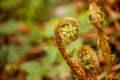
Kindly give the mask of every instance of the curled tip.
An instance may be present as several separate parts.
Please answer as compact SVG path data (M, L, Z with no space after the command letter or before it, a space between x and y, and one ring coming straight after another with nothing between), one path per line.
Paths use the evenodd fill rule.
M78 53L77 54L79 59L82 64L82 67L86 70L91 73L92 72L93 73L97 73L98 71L99 66L99 62L98 58L96 54L92 49L90 46L85 46L87 45L79 47Z
M95 3L94 2L90 4L90 7L88 12L89 16L89 19L91 23L95 24L99 22L100 23L105 24L106 23L104 18L105 16L104 12L101 11L99 6Z
M68 42L74 41L78 38L79 34L79 25L77 20L71 17L67 17L63 19L62 19L57 26L59 33L60 37L64 40Z

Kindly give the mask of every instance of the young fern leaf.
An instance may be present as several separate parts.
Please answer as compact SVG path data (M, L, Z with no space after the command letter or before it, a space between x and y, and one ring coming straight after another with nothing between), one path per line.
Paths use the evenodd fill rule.
M113 61L111 57L111 51L110 47L108 43L108 39L106 34L105 33L105 29L104 25L105 21L104 17L105 17L104 13L100 10L100 6L99 8L95 2L92 2L90 5L89 12L88 10L89 18L91 23L91 25L92 23L95 28L98 35L98 40L99 54L99 58L100 60L104 65L107 72L108 76L112 74L113 76L110 76L109 79L112 80L113 80L112 77L113 79L114 74L113 70L112 72Z
M60 35L65 41L69 42L76 41L74 40L78 39L79 33L79 26L78 22L74 19L69 17L69 19L67 16L66 19L65 17L63 21L61 21L62 25L61 23L59 28L60 30Z
M84 46L80 46L78 51L77 52L78 58L82 65L80 65L84 68L87 75L85 76L89 76L87 77L91 80L96 80L98 75L99 67L99 61L97 56L95 52L90 46L86 45Z
M74 41L78 39L79 35L79 25L76 19L69 17L67 17L65 18L59 22L55 28L54 36L55 40L55 41L60 52L63 57L64 58L71 69L74 76L78 78L80 80L97 80L96 74L97 76L98 71L97 71L99 63L98 65L98 59L96 54L89 46L77 47L79 48L75 50L77 51L78 49L78 55L79 61L71 56L70 53L69 54L66 50L67 46L67 42L69 45L69 43ZM87 53L88 54L83 54L83 53Z
M67 17L65 18L58 23L55 28L54 34L54 38L58 48L61 54L66 61L67 63L70 67L72 71L73 75L79 79L83 79L84 80L85 78L85 73L84 69L80 66L74 58L70 57L70 55L66 50L67 46L66 48L66 43L69 43L76 40L78 38L79 34L79 25L77 21L78 20L74 20L76 19L69 17Z

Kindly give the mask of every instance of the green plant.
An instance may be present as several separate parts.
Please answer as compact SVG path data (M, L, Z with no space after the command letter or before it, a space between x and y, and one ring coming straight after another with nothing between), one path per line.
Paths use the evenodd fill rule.
M100 60L104 65L105 69L107 72L108 79L113 80L114 72L112 69L113 63L113 61L111 55L111 51L107 40L108 40L106 35L105 32L105 28L103 26L105 23L104 17L105 17L104 13L99 9L101 8L97 6L96 2L92 1L94 2L90 3L90 7L88 11L89 17L89 19L91 23L95 28L98 35L98 42L99 52L98 57L96 54L94 50L89 46L79 46L72 51L75 51L77 54L77 58L76 58L70 55L74 52L69 52L67 48L69 43L75 41L79 36L79 26L78 21L70 17L65 18L59 22L55 29L55 40L59 50L61 53L61 54L66 61L67 63L70 67L72 71L72 74L79 79L86 80L97 80L98 73L100 68L99 65Z
M59 22L60 23L56 26L55 31L55 37L54 37L59 50L60 50L61 54L66 61L67 63L70 67L72 71L73 75L79 79L85 80L89 79L96 80L97 78L98 71L97 71L99 67L99 61L96 54L90 47L91 46L79 46L73 50L76 51L77 55L78 55L78 59L77 59L72 56L71 57L72 52L69 53L67 50L67 45L72 42L78 39L79 35L79 25L77 21L78 20L73 19L75 18L68 17L66 18L65 18Z
M105 21L104 17L105 17L104 13L100 10L100 6L99 8L95 2L92 2L90 5L89 12L88 10L89 18L91 23L91 25L92 23L95 28L98 35L98 40L99 54L99 60L104 64L105 68L105 69L107 72L109 79L112 80L114 75L114 71L112 71L113 62L111 54L111 50L109 45L108 42L108 38L106 34L105 33L105 27L104 26L106 22ZM112 73L112 77L111 75Z

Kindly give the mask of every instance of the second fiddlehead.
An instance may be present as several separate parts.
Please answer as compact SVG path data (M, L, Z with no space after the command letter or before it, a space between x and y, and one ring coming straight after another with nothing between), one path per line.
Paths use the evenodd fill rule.
M84 68L87 75L85 75L89 77L89 79L96 80L98 75L99 67L99 61L97 56L95 52L90 46L86 45L82 46L80 46L78 51L77 52L78 57L80 62L81 62L82 65L80 65Z

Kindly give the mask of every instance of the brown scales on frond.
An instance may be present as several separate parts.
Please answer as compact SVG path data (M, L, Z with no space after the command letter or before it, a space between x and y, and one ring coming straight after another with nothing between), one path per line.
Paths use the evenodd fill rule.
M100 60L104 65L107 72L108 76L110 80L113 80L114 72L112 71L113 61L111 55L111 51L110 47L108 43L108 39L106 34L105 33L105 29L104 25L105 21L104 17L105 17L104 13L100 10L100 6L99 8L95 2L94 2L90 4L90 7L88 12L89 16L89 18L91 23L91 25L92 23L95 28L98 35L98 40L99 54L99 58ZM113 74L111 75L113 75L112 77L109 77L109 75Z
M54 39L55 39L57 46L61 53L61 54L66 61L70 68L71 68L73 76L74 76L80 80L97 80L97 76L96 78L98 71L94 71L97 70L98 67L95 67L95 65L99 65L99 63L96 53L89 47L86 46L86 47L85 46L83 47L79 47L78 49L78 53L79 53L78 57L80 57L80 53L81 54L85 52L88 52L87 55L88 55L93 58L88 58L88 60L86 61L91 62L93 63L88 66L92 69L86 70L87 64L86 66L82 66L85 65L82 63L85 63L80 60L79 61L76 59L70 56L70 55L71 54L66 51L67 45L68 44L73 41L77 40L77 39L79 35L79 25L77 21L78 20L74 20L76 19L69 17L67 17L65 18L59 22L55 29L54 35L55 35ZM85 48L85 49L84 51L80 49L84 48L83 49ZM81 56L81 58L83 58L86 56ZM90 66L92 65L93 67L91 68ZM96 59L97 60L92 60L92 59ZM92 51L90 52L88 51ZM87 47L87 50L86 48Z

